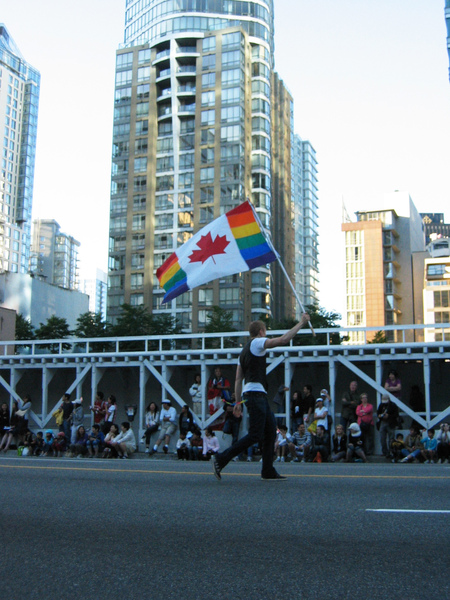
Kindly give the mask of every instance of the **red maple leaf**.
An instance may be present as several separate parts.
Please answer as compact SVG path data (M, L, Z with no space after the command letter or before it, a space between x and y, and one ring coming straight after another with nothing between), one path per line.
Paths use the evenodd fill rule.
M209 231L207 235L202 235L200 240L197 242L197 246L201 249L194 250L190 256L189 255L190 262L202 262L202 265L210 257L214 259L214 255L225 254L225 250L229 243L226 238L226 236L217 236L213 242L211 234Z

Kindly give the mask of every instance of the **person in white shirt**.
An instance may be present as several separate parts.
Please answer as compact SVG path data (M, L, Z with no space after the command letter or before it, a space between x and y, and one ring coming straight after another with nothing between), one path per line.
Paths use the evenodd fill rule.
M175 408L171 407L171 401L165 398L162 402L162 408L160 412L160 423L161 427L158 438L150 454L156 453L160 444L164 440L163 452L167 454L171 437L175 432L177 428L177 416Z
M281 336L268 339L265 324L261 321L255 321L250 324L249 329L251 339L245 346L240 355L236 373L235 388L235 397L236 403L241 403L241 397L245 403L249 414L249 425L248 434L224 451L213 455L212 459L214 476L220 481L223 468L235 457L240 454L256 443L260 443L262 447L262 465L261 478L266 481L281 481L287 478L280 475L273 466L273 457L276 434L276 424L274 415L270 408L267 396L268 384L266 374L266 357L267 351L278 346L287 345L304 325L309 322L310 316L305 312L298 323L292 328Z
M194 382L192 386L190 387L189 392L193 402L193 411L196 415L201 416L202 410L202 397L201 378L200 374L196 374Z
M121 432L110 442L111 444L117 452L120 458L124 458L125 459L129 458L129 454L132 454L136 449L136 442L134 434L132 430L129 422L123 422L121 425Z

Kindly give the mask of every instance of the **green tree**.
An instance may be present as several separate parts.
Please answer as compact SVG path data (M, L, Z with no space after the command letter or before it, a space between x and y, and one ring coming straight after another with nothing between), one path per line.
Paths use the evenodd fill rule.
M76 337L83 338L88 338L105 337L111 334L111 324L103 319L101 313L87 312L80 315L77 320L77 326L73 333Z
M370 344L376 344L387 343L387 339L385 333L382 331L377 331L371 341L367 342Z
M211 311L208 311L206 319L207 321L204 331L207 333L219 333L235 331L237 330L233 327L233 316L231 311L228 311L218 306L213 306ZM220 343L218 338L212 338L206 340L205 344L207 348L212 348L219 347ZM235 340L232 338L224 338L224 347L231 347L235 345Z
M64 339L72 335L66 319L58 317L55 315L50 316L45 324L40 323L40 327L36 329L35 333L36 339L40 340L53 339ZM51 350L49 351L56 354L59 350L59 346L56 344L51 344L47 346L41 346L41 348ZM63 344L63 349L67 350L71 348L71 344Z
M34 329L32 325L30 320L25 318L22 314L18 313L16 317L15 330L15 340L21 341L24 340L31 340L35 339Z

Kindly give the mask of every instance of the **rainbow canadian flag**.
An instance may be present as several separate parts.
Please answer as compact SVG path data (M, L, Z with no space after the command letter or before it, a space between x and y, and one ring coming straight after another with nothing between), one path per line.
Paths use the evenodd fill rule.
M199 231L195 235L172 254L156 272L160 285L166 292L163 299L163 303L167 302L188 291L219 278L250 270L267 263L277 260L277 255L267 240L263 232L258 218L250 202L247 201L216 219Z

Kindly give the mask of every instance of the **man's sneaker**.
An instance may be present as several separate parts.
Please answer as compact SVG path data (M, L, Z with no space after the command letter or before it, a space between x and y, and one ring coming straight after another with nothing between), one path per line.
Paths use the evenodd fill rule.
M280 481L285 480L288 478L284 476L283 476L276 472L274 475L267 477L261 476L261 479L265 481Z
M285 457L283 457L285 456L281 457L281 462L285 462Z
M252 457L248 456L247 458L247 462L252 462Z
M147 455L150 451L150 449L148 448L146 448L145 453L147 453Z
M168 446L166 445L164 445L163 450L166 455L168 452Z
M403 463L407 463L408 461L408 457L403 458L400 462Z
M239 461L239 457L237 456L232 459L233 462L237 462Z
M276 462L280 462L281 461L281 457L277 457L275 461Z
M298 462L296 463L300 462L300 459L297 457L293 459L292 462Z
M218 480L221 480L221 469L218 463L217 458L216 456L212 456L212 464L213 472L215 476Z

